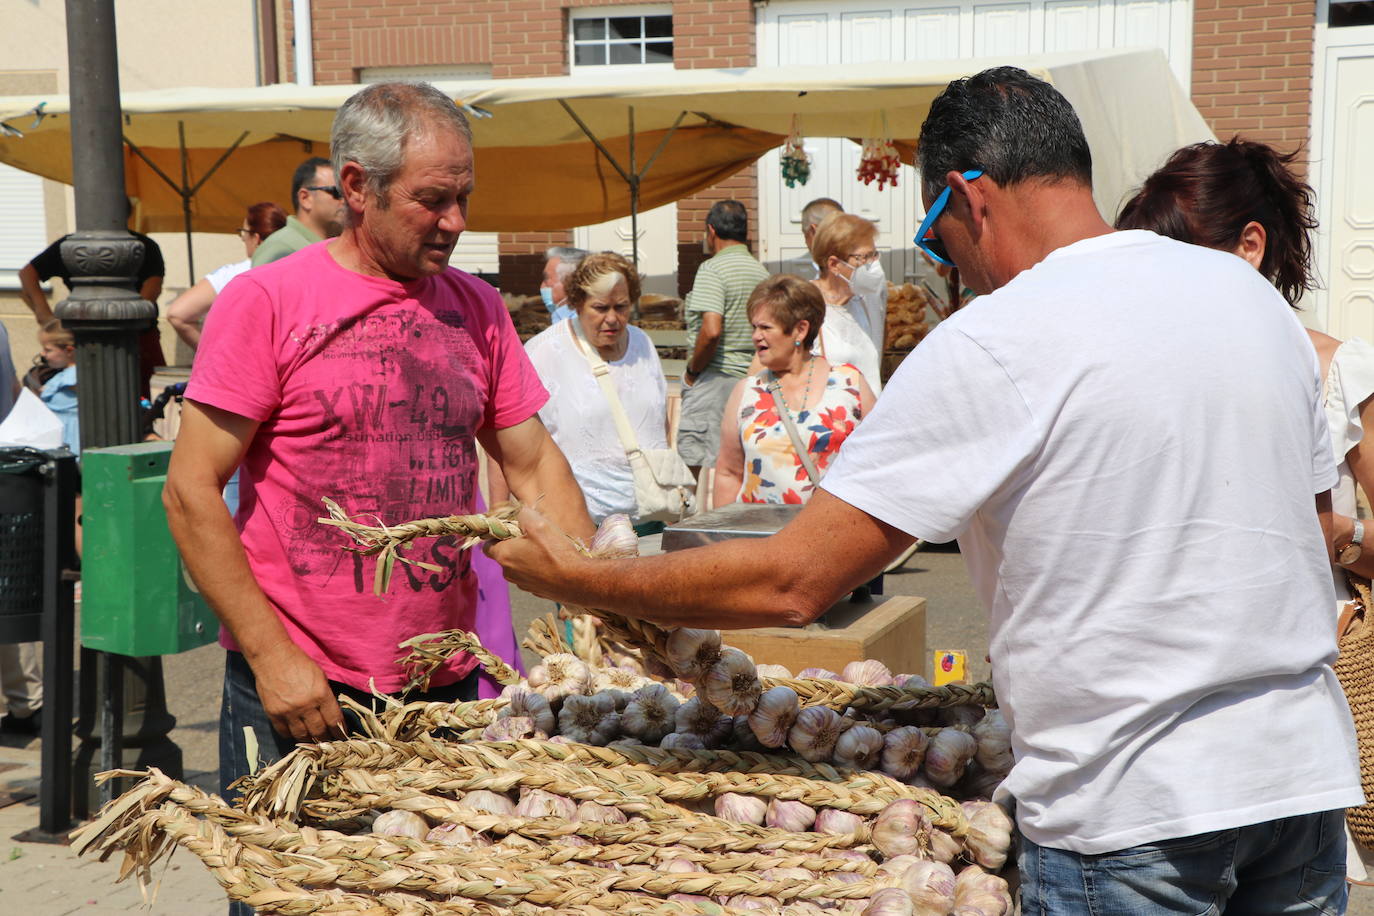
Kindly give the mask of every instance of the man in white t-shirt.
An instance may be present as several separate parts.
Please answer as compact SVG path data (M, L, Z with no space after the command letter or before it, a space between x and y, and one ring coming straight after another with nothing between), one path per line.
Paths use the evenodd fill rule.
M521 516L528 538L491 548L513 582L542 596L689 627L743 627L810 622L844 591L873 576L915 539L959 540L976 589L990 612L991 657L998 699L1013 727L1014 768L1003 785L1024 836L1020 857L1024 914L1145 914L1343 912L1345 903L1343 809L1362 800L1351 717L1330 665L1337 650L1328 559L1330 487L1337 479L1326 436L1315 355L1280 295L1241 259L1140 232L1112 232L1092 204L1090 152L1073 109L1053 87L1014 68L998 68L951 84L933 104L919 141L927 221L918 237L923 248L952 259L981 298L939 326L904 363L798 518L778 535L630 561L589 561L576 555L533 511Z

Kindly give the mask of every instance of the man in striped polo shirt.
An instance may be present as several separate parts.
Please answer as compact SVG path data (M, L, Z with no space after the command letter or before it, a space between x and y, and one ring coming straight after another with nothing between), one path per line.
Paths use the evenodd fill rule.
M727 200L714 203L706 218L706 246L712 256L700 266L686 301L686 322L690 353L682 381L681 410L678 427L677 450L694 474L702 467L714 464L718 449L723 409L736 382L746 376L754 351L746 304L754 288L769 274L747 247L747 211L740 201Z

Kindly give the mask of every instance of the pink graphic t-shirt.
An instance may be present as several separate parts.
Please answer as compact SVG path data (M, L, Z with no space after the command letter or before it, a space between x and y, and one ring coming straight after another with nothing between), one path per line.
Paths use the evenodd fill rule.
M476 431L513 426L535 415L548 398L519 341L502 299L492 287L455 269L407 283L360 275L338 265L323 242L239 276L220 294L206 324L186 397L261 422L243 462L237 523L254 577L278 611L290 636L332 679L365 690L371 677L380 691L394 691L405 685L396 644L409 637L443 628L473 628L477 583L468 554L451 538L420 541L407 555L442 567L435 573L397 562L388 595L373 595L375 560L340 549L348 542L341 533L319 524L325 496L335 499L350 516L371 515L386 523L472 511L477 486ZM435 674L435 686L460 680L476 663L470 656L460 655ZM221 631L221 645L236 649L227 631Z

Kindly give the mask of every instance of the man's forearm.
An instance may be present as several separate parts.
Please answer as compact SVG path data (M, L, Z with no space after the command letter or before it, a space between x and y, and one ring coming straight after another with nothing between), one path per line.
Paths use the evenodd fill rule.
M211 486L179 483L171 477L163 493L171 532L191 576L200 592L250 662L279 648L290 639L280 619L251 572L241 541L219 491Z
M719 333L709 334L703 329L697 336L693 352L687 364L687 370L694 375L700 375L709 365L713 359L719 345L720 337Z
M550 438L541 456L526 479L519 484L507 477L508 488L523 503L532 505L537 502L540 511L566 533L588 539L595 533L596 526L588 513L584 496L565 457Z
M21 283L21 298L34 314L36 320L41 326L51 320L54 316L46 296L41 287L41 281L32 265L27 265L20 270L19 275Z

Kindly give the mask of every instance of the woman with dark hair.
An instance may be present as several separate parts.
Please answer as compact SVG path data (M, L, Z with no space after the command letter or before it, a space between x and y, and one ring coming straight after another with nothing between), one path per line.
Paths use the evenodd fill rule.
M244 260L224 265L212 272L180 295L167 308L167 318L179 337L194 350L198 346L201 334L201 326L219 292L235 277L251 268L251 257L263 239L275 232L286 224L286 213L273 202L260 202L249 207L238 233L246 252Z
M822 293L814 284L789 275L776 275L758 284L747 303L757 361L764 368L737 383L724 411L713 488L713 504L718 506L735 501L782 504L804 504L848 436L872 407L875 397L863 374L851 363L832 365L825 356L812 352L814 344L829 311Z
M1290 169L1298 153L1281 154L1266 144L1236 138L1226 143L1200 143L1177 150L1126 204L1116 222L1119 229L1146 229L1186 242L1235 253L1260 271L1295 309L1302 295L1317 286L1312 270L1313 190ZM1374 574L1374 546L1364 550L1364 526L1357 516L1357 486L1374 493L1374 444L1365 442L1365 429L1374 429L1374 347L1356 337L1345 341L1308 329L1320 365L1326 420L1340 478L1330 492L1334 519L1332 533L1333 577L1339 606L1353 598L1345 571L1364 577ZM1368 877L1352 844L1347 856L1350 878L1363 881Z

